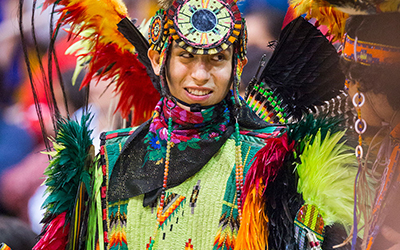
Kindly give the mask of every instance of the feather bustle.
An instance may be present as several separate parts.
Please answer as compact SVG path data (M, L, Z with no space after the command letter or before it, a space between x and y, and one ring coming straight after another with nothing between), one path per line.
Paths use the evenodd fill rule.
M37 249L60 249L58 248L53 248L54 244L65 247L68 241L69 226L74 212L82 214L82 211L77 211L74 207L79 185L83 185L90 195L90 181L89 170L92 166L93 160L90 150L93 149L91 137L92 132L89 127L92 116L88 114L82 116L81 125L74 121L60 119L57 123L57 135L53 144L55 151L50 153L52 157L50 163L45 172L48 177L45 182L47 188L45 192L49 194L42 206L46 211L43 221L44 225L41 239L34 248ZM74 225L75 228L81 225Z
M242 199L246 200L247 193L250 191L252 186L255 186L257 193L260 186L260 182L264 183L264 187L267 187L269 182L274 180L278 172L284 161L286 154L292 150L294 143L288 144L288 138L286 133L278 138L270 138L266 140L265 146L256 153L254 157L254 161L252 165L246 175L245 186L244 184Z
M345 78L339 67L339 57L334 47L318 29L301 17L299 17L287 25L281 33L278 44L273 54L262 73L261 78L266 84L273 91L286 107L287 112L296 119L300 119L305 111L306 113L315 106L320 105L339 94Z

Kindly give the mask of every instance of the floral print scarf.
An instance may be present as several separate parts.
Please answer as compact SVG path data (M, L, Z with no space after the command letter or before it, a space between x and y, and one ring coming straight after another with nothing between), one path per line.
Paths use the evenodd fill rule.
M201 112L190 112L178 106L170 100L163 99L156 106L153 116L153 121L150 125L149 132L144 141L148 143L146 160L157 161L160 165L165 157L166 143L167 145L168 121L169 117L172 117L173 125L171 139L173 143L172 148L177 147L178 151L186 150L188 147L194 149L202 149L203 142L214 142L220 140L222 135L227 129L227 127L231 120L229 109L225 100L219 104Z

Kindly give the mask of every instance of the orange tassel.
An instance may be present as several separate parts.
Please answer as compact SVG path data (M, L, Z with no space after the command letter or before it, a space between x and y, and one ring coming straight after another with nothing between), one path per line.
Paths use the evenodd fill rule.
M239 230L236 240L235 245L235 250L264 250L266 246L268 247L268 224L269 220L265 212L264 206L265 202L263 195L263 193L265 186L262 182L262 178L260 178L259 183L258 190L255 184L253 184L248 193L243 207L242 218L241 224Z

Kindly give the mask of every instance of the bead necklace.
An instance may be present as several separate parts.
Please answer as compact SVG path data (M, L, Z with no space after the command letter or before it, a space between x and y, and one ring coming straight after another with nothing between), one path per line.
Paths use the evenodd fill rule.
M242 162L241 143L239 137L240 134L239 129L239 125L236 119L235 128L235 164L236 182L237 202L238 211L239 223L242 221L242 204L241 195L243 187L243 167Z
M157 210L157 219L155 228L154 232L146 246L146 250L152 250L157 236L158 230L161 225L162 221L161 219L165 201L165 196L167 185L168 174L169 170L170 152L172 143L171 139L172 129L172 117L170 116L168 120L167 145L166 155L165 159L164 174L163 183L160 200L160 203ZM239 124L236 117L235 130L235 164L236 182L237 204L239 222L239 226L242 220L242 204L241 195L243 187L243 169L241 148Z
M172 117L170 116L168 120L167 144L167 145L165 161L164 172L163 184L161 193L160 202L159 206L157 210L157 219L155 229L152 237L150 237L150 241L149 242L146 246L146 250L152 250L154 245L158 230L161 225L161 218L165 200L165 192L167 185L168 174L169 170L170 152L172 143L171 139L172 125Z

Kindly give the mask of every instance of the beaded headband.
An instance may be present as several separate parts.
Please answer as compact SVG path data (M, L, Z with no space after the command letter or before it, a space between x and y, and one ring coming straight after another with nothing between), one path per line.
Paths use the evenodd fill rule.
M167 10L160 9L152 19L149 29L149 42L152 49L160 52L166 40L169 36L181 47L191 53L200 55L207 54L216 54L227 48L236 42L240 42L238 52L242 60L245 56L246 52L246 41L247 37L246 32L245 23L234 0L175 0Z
M355 61L361 64L368 66L372 64L392 64L400 61L400 48L398 47L391 46L363 41L358 40L357 38L353 39L347 34L343 45L343 51L342 55L345 60L350 61Z

